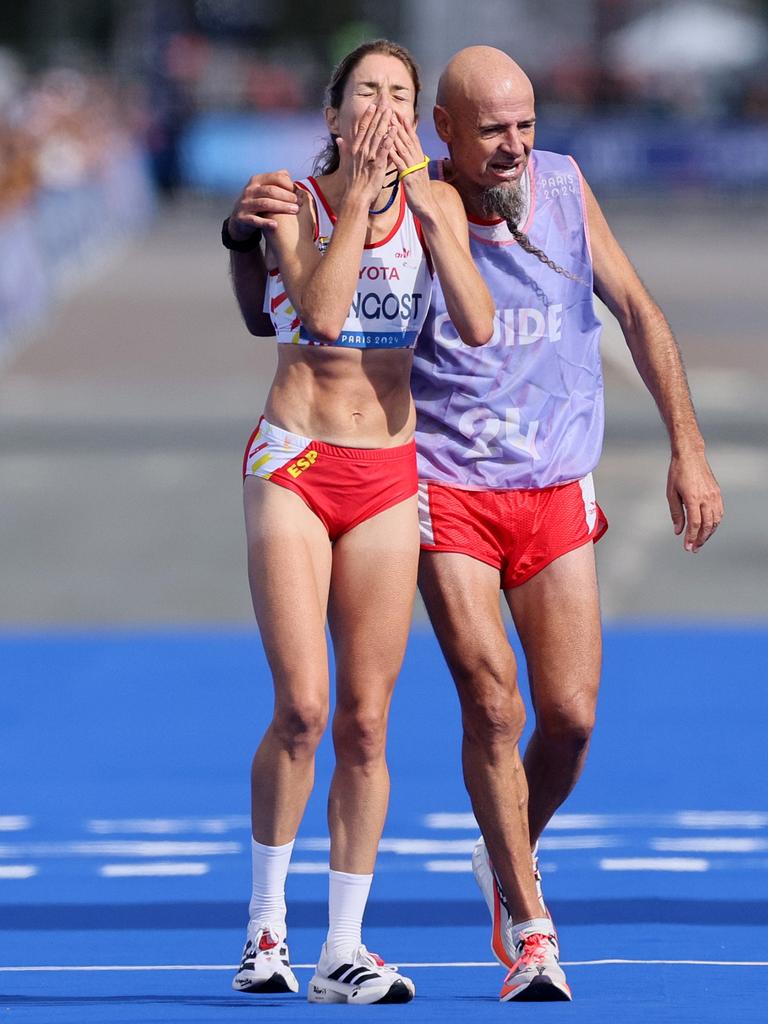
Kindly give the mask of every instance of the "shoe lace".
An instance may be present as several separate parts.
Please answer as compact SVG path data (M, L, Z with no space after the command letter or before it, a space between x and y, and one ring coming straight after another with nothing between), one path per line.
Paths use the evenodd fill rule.
M257 946L258 950L264 952L275 948L278 944L278 938L270 930L266 929L260 934Z
M507 978L522 968L534 966L544 963L551 939L549 935L534 932L525 935L518 947L520 955L508 974Z
M360 946L360 955L373 962L374 965L380 970L392 971L396 972L398 968L392 965L387 964L380 955L370 951L364 946Z

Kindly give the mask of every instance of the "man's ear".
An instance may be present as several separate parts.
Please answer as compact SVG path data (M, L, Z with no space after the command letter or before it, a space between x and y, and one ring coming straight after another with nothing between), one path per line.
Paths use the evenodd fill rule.
M435 128L440 139L447 144L452 141L451 120L449 114L442 106L435 105L433 112L433 116Z

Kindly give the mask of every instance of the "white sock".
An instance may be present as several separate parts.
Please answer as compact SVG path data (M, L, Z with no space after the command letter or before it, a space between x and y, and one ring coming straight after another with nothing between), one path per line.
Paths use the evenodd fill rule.
M352 954L361 943L362 920L372 881L373 874L361 875L329 870L329 927L326 942L328 953L335 957L344 957Z
M284 939L286 932L286 923L285 884L294 841L280 846L270 846L259 843L252 839L252 870L253 884L248 916L252 925L269 924L278 932L279 938Z
M512 937L514 945L518 946L522 932L533 932L545 935L554 935L555 931L553 923L549 917L544 917L513 924L512 929Z

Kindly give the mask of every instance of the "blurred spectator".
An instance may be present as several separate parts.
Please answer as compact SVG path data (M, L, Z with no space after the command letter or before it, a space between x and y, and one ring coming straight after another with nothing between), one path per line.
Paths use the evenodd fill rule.
M135 138L136 114L120 100L117 90L105 77L63 68L49 69L34 77L24 77L17 59L0 51L0 358L14 336L40 319L60 288L77 280L119 240L142 229L152 215L153 201L141 146Z

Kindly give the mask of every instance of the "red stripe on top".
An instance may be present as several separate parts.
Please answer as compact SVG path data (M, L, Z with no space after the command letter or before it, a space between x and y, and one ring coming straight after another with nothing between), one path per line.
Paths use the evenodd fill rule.
M364 245L364 249L374 249L388 243L400 229L405 215L405 201L404 188L400 188L400 201L398 217L390 232L380 241ZM314 177L309 176L308 180L312 183L332 223L335 224L337 219L327 199L323 193Z
M287 292L283 291L277 296L271 300L271 309L273 313L277 308L287 297Z
M297 181L295 185L307 194L312 199L314 199L310 190L301 182ZM315 219L313 234L313 241L317 241L319 234L319 226L316 217ZM314 179L310 177L309 180L314 182Z
M467 216L469 222L484 226L494 226L503 222L503 218L485 219L469 214Z

